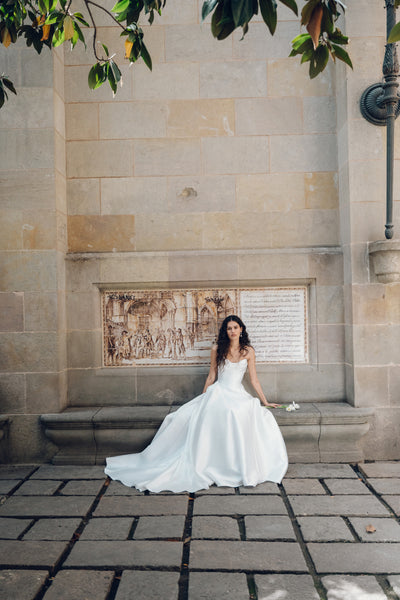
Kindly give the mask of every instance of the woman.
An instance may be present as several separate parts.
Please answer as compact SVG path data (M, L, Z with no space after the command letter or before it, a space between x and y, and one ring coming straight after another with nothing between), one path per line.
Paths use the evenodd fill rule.
M211 365L202 394L182 406L175 412L168 414L150 445L141 453L108 458L105 473L128 486L133 486L140 490L184 492L192 492L208 488L212 483L221 486L253 486L267 480L279 483L286 472L288 463L285 445L278 426L271 412L261 407L260 402L266 407L278 407L266 400L256 373L254 350L251 346L245 326L239 317L232 315L224 320L220 329L217 344L213 346L211 353ZM241 383L247 368L258 399L248 394Z

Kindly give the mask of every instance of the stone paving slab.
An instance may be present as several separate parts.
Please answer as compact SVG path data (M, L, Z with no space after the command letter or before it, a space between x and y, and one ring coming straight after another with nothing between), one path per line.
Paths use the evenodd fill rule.
M29 466L7 465L0 465L0 480L5 479L12 479L21 480L29 476L37 468L34 466Z
M339 543L311 543L307 544L309 550L318 573L370 574L389 573L398 573L400 564L400 544L392 543L349 544L337 542Z
M2 518L0 518L0 539L17 539L20 534L27 528L32 521L31 519Z
M369 478L368 482L374 489L374 490L380 494L400 494L400 478Z
M230 495L235 494L235 488L230 487L216 486L211 486L211 487L205 490L201 490L195 493L196 497L204 495Z
M142 496L128 497L122 496L108 497L104 496L101 500L97 508L94 513L95 516L140 516L151 515L155 516L160 515L176 515L182 514L186 515L188 500L187 496Z
M84 529L80 536L80 540L118 540L122 541L127 539L134 520L132 517L115 517L113 518L95 518L91 519Z
M37 594L44 583L48 575L48 571L38 570L0 570L0 600L31 600Z
M289 516L251 516L245 516L246 538L248 540L254 540L259 539L270 540L274 539L279 540L296 540L295 534Z
M289 464L288 470L283 481L284 484L287 478L315 478L319 479L328 478L356 478L358 477L350 465L346 464L316 463L305 464L299 463Z
M272 482L265 482L255 486L250 487L248 486L242 486L239 488L240 494L244 495L247 494L279 494L279 490L278 485Z
M0 543L0 566L4 567L19 566L34 566L39 568L48 567L53 567L65 549L65 543L54 541L29 541L7 540Z
M116 600L133 600L137 597L137 600L177 600L179 592L178 587L179 577L179 573L175 572L147 571L124 571L117 591ZM135 590L135 594L133 596L133 590Z
M181 563L183 545L181 542L157 541L128 540L126 541L104 541L100 544L96 541L80 541L75 544L65 563L65 567L119 568L146 567L179 567Z
M173 538L182 539L185 523L185 515L168 515L166 516L162 516L140 517L139 521L134 533L134 539L168 539Z
M80 496L78 495L88 496L92 495L95 496L99 493L104 483L103 481L99 480L92 480L86 481L77 480L73 481L69 481L60 491L60 495L65 495Z
M113 581L114 573L109 571L69 570L62 570L55 576L54 580L44 596L44 600L87 600L91 599L100 600L105 600Z
M328 517L299 517L297 520L300 526L303 537L305 541L355 541L353 535L342 518L338 516Z
M110 496L142 496L145 494L139 491L135 488L128 487L117 481L110 481L110 482L106 490L105 495Z
M384 477L382 478L393 477L400 478L400 461L394 462L385 462L381 462L369 463L360 464L359 467L367 477L379 478Z
M192 538L203 539L240 539L240 534L237 520L231 517L198 516L192 518Z
M296 515L339 515L348 516L350 515L361 516L365 515L388 516L389 512L379 500L373 496L364 496L339 495L335 496L289 496L290 503Z
M191 542L189 566L191 570L211 570L216 571L220 570L245 571L276 571L309 572L298 544L291 542L261 542L239 541L211 541L195 540Z
M319 479L286 479L283 484L287 494L298 495L296 494L305 495L322 495L327 494L326 490L318 480Z
M45 496L41 497L33 496L29 498L12 496L0 507L0 516L28 516L35 517L58 516L85 516L93 502L93 497L77 497Z
M213 599L248 600L249 594L246 575L242 573L211 573L191 572L189 578L189 596L190 600L209 600Z
M388 504L391 508L397 515L398 516L400 516L400 495L398 496L394 495L386 496L387 495L381 497L388 503Z
M370 495L372 493L364 483L359 479L325 479L324 482L327 486L332 494L337 495Z
M297 575L287 574L283 575L275 574L267 574L263 575L255 574L255 581L257 588L259 600L320 600L320 597L315 588L311 575ZM345 600L354 600L348 598ZM335 600L333 598L329 600Z
M328 592L328 600L387 600L387 597L374 577L370 576L331 575L323 578L322 581Z
M389 582L393 589L395 593L399 596L400 596L400 575L394 575L388 577Z
M28 480L22 484L14 494L16 496L29 496L33 495L38 496L42 496L46 495L49 496L53 495L62 484L62 481L54 480Z
M33 525L33 527L23 536L23 540L32 540L63 541L69 541L80 524L82 519L76 518L57 518L53 519L43 518Z
M249 496L229 496L216 498L208 497L201 497L195 500L193 515L232 515L237 514L241 515L248 514L287 514L285 506L280 496L266 495L260 496L253 495Z
M12 489L14 489L20 482L21 481L17 480L0 479L0 495L6 495L10 493Z
M88 466L62 465L42 465L31 477L31 479L60 479L64 480L75 479L82 479L86 480L95 479L99 479L106 480L106 476L104 472L104 467L100 466Z
M364 542L400 542L400 524L392 518L380 518L350 517L350 521L357 533ZM368 533L365 528L369 525L373 525L376 529L376 531L372 533Z

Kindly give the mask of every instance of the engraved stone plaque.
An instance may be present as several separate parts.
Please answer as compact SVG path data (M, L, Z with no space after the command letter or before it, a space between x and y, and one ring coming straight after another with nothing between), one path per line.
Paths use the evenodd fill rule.
M102 293L103 329L103 364L107 367L208 364L212 345L216 339L220 325L226 316L236 314L241 317L246 326L259 363L303 363L308 361L307 314L307 288L303 286L247 289L243 288L225 289L173 289L117 291L106 291Z

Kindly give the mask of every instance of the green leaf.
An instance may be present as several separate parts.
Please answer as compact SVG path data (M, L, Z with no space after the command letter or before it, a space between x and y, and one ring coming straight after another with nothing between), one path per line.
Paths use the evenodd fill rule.
M0 108L4 105L5 99L5 92L2 85L1 86L1 81L0 83Z
M394 43L398 41L400 41L400 22L398 22L392 29L388 37L387 43Z
M108 47L104 44L102 44L102 46L107 57L109 57L109 52Z
M111 10L111 12L116 13L121 13L121 12L126 10L129 8L130 0L120 0L120 1L115 4L115 5Z
M353 69L353 67L352 62L348 53L340 46L338 46L334 44L332 44L332 52L336 58L340 59Z
M88 76L88 83L90 89L96 89L103 84L107 77L106 69L107 65L102 65L99 63L95 63L90 70Z
M235 26L235 27L242 26L250 21L254 13L253 8L253 0L231 0L231 12Z
M265 22L269 29L271 34L273 35L276 29L277 21L277 6L275 0L259 0L261 14L263 18L264 22Z
M10 80L4 77L3 76L1 83L5 86L12 92L16 95L17 93L13 84Z
M298 13L298 9L297 2L294 0L281 0L279 1L293 11L296 15L297 17Z
M320 3L320 0L308 0L308 1L304 6L301 13L301 25L307 25L310 20L312 14L316 5Z
M117 64L111 59L110 58L109 64L110 62L110 66L113 71L116 82L118 82L121 80L122 76L121 72Z
M108 67L106 70L107 78L110 86L112 90L114 95L116 94L117 90L117 83L114 76L113 70L111 69L109 64L106 66Z
M141 48L141 56L146 65L149 69L150 70L152 70L152 60L147 48L143 42L142 41Z
M79 21L79 22L87 27L90 27L89 23L87 22L82 14L83 13L77 12L73 14L74 18Z
M52 44L55 48L56 47L60 46L65 41L64 30L63 28L58 28L54 33L52 40Z
M326 45L319 45L315 51L312 58L310 62L309 73L311 79L315 78L318 74L324 70L326 66L329 59L329 51Z
M310 34L306 33L302 33L292 40L292 45L293 49L291 55L292 56L303 53L306 49L313 48L313 43Z
M213 11L219 0L205 0L205 1L202 6L202 21Z

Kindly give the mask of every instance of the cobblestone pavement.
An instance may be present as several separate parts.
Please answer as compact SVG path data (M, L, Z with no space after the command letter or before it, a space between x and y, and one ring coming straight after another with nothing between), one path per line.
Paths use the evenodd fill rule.
M0 466L0 600L221 600L400 600L400 462L354 464L292 464L281 486L266 482L254 488L215 488L194 494L144 494L105 479L102 467L66 466Z

